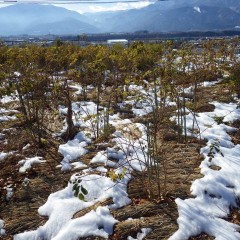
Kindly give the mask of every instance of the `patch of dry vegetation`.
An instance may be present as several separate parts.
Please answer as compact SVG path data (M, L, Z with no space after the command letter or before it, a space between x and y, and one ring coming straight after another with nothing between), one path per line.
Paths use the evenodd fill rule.
M66 114L68 129L73 125L71 103L76 100L92 100L99 106L105 106L112 113L119 113L124 118L131 118L134 123L139 122L146 124L152 123L157 131L151 130L158 144L156 155L159 159L160 176L159 180L154 168L150 187L147 172L134 172L133 177L128 187L128 194L132 201L132 204L111 212L119 222L115 225L114 233L109 239L116 240L125 239L129 236L135 237L141 228L149 227L153 230L144 238L148 240L167 239L179 228L176 221L178 217L177 207L174 200L178 198L184 199L190 197L190 188L192 181L201 177L199 166L202 160L198 150L206 143L204 141L182 136L182 126L178 126L169 120L171 116L176 115L176 110L186 106L195 112L209 112L214 110L214 105L208 103L212 101L228 102L232 100L232 89L224 82L206 88L201 86L201 82L196 80L207 76L208 72L201 71L204 63L199 61L195 80L198 85L195 89L195 95L190 97L188 102L178 106L157 106L156 117L151 114L144 117L135 117L129 106L121 109L116 104L127 98L128 91L123 91L123 85L128 88L130 79L140 85L145 85L140 80L146 77L152 86L159 83L156 73L163 78L161 97L165 100L168 95L178 100L183 96L176 93L175 87L182 88L194 85L194 77L188 72L183 72L181 77L181 71L172 74L171 64L174 58L172 51L172 46L166 44L166 49L161 48L153 50L149 47L144 48L142 44L136 44L127 50L116 48L109 52L104 48L98 48L100 56L99 62L93 60L96 49L92 48L82 50L75 56L73 47L66 48L69 52L73 51L69 64L69 53L65 54L62 62L58 64L49 56L44 56L50 61L44 70L44 74L52 74L63 69L61 65L68 64L72 67L77 67L68 75L72 80L81 84L85 88L93 77L101 80L93 82L94 88L90 91L86 91L79 96L73 96L73 89L68 86L68 82L64 77L59 80L64 87L55 86L57 95L54 99L54 104L63 104L69 106ZM1 123L0 131L5 134L4 138L0 143L0 151L7 152L13 151L17 153L9 156L0 163L0 219L4 219L7 235L1 239L12 239L13 234L35 229L45 223L47 218L39 216L37 209L46 202L49 195L65 187L71 175L80 170L64 173L57 168L62 158L58 152L59 144L64 143L61 138L54 138L51 134L63 128L62 120L53 108L44 105L44 116L41 120L42 124L35 135L33 130L36 125L36 120L21 116L17 120ZM92 144L87 147L88 153L81 157L81 161L91 167L103 166L101 164L88 164L98 151L103 151L113 146L111 134L116 130L123 130L125 126L114 127L109 125L106 131L98 132ZM30 156L42 156L46 163L35 166L24 174L19 173L18 161ZM112 199L105 200L74 214L73 218L77 218L98 207L110 204ZM133 141L139 138L140 132L133 124L128 126L131 132L127 131L123 133ZM233 209L228 221L239 224L239 210ZM6 199L6 191L4 187L10 183L14 190L14 195L8 202ZM233 124L238 130L232 136L234 143L240 143L239 121ZM105 83L107 87L105 93L101 87L104 81L103 77L108 67L111 71ZM192 240L214 239L203 233L198 236L190 238ZM216 69L210 73L208 80L216 80L218 73ZM9 103L6 107L22 110L16 103ZM165 51L168 58L159 60L158 56ZM65 140L69 139L76 130L74 127L73 132L67 132ZM27 186L22 185L26 177L31 180ZM152 68L153 62L160 60L156 66L156 69ZM134 57L130 62L128 50ZM76 70L79 65L84 66L80 71ZM186 68L187 62L178 68ZM171 82L176 76L180 76L175 82ZM87 239L102 239L97 237L88 237ZM159 196L158 186L162 190ZM106 62L105 53L109 54ZM87 63L93 64L89 69ZM199 57L194 52L194 58ZM83 56L83 63L79 56ZM31 145L23 150L27 144ZM58 51L66 51L62 48ZM32 59L38 63L37 59ZM149 86L145 86L147 91Z

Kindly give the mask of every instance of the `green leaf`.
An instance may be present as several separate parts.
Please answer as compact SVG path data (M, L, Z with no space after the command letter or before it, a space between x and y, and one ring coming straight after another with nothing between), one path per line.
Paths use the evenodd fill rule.
M73 186L73 189L75 192L78 186L78 184L76 182Z
M85 195L89 194L88 193L88 192L82 185L81 188L81 192Z
M78 197L80 200L84 201L85 199L84 195L81 193L80 193Z
M79 192L79 188L81 187L78 186L75 191L78 195Z
M216 146L215 145L215 150L218 152L221 150Z

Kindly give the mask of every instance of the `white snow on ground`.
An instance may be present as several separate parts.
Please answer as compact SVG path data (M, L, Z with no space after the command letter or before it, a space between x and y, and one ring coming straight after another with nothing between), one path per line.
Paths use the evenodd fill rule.
M229 147L233 147L235 145L231 141L231 137L226 133L228 132L235 131L235 129L224 124L224 122L232 122L240 118L240 109L237 109L237 104L231 103L228 104L224 103L211 102L215 107L214 112L198 113L194 114L190 112L186 117L186 123L189 135L202 138L208 140L213 139L211 140L219 139L221 146ZM222 118L222 124L217 124L219 117Z
M10 112L4 108L0 108L0 114L5 114Z
M139 131L140 135L141 136L137 139L126 138L123 134L119 133L115 134L116 137L114 139L117 145L121 150L124 154L125 157L119 162L119 165L125 167L131 171L134 170L141 171L145 171L148 160L147 158L148 152L147 141L146 128L143 124L137 123L136 122L136 126Z
M214 81L205 81L201 83L201 86L204 87L210 87L217 84L218 83L222 82L222 80L224 80L219 78L218 80ZM193 94L194 94L194 86L190 86L186 88L184 88L184 93ZM183 89L179 89L180 93L182 90Z
M214 81L204 81L202 84L203 87L209 87L221 82L223 80L221 79Z
M72 161L87 153L87 150L83 147L85 147L90 143L90 139L86 138L85 134L81 132L82 133L78 133L73 140L70 140L65 144L60 145L58 150L64 157L61 163L62 167L62 171L66 171L71 169L72 167L70 163Z
M96 235L107 238L108 234L112 233L113 226L117 221L111 216L108 207L100 207L95 210L97 211L92 211L80 218L72 219L72 216L77 212L92 205L96 202L102 200L112 197L114 203L109 208L118 208L130 203L130 200L127 196L127 188L128 176L126 176L117 184L109 178L105 176L101 176L94 174L89 175L73 175L71 179L73 181L76 179L81 179L81 185L88 190L88 194L85 197L85 201L82 201L75 197L73 191L73 183L69 183L66 188L50 195L47 202L43 206L39 208L39 214L45 216L49 216L49 219L44 226L40 227L35 231L32 231L19 234L14 237L15 240L30 240L42 238L45 239L70 239L72 240L87 236Z
M13 113L17 113L20 111L14 110L8 110L4 108L0 108L0 114L6 114Z
M8 116L4 115L6 116L0 116L0 122L9 121L18 119L15 117L17 116Z
M72 103L73 119L74 122L76 126L78 126L82 128L86 128L86 129L85 133L90 135L91 139L92 138L96 137L97 125L96 121L97 105L93 102L87 102L81 101L83 102L76 102ZM60 106L59 110L61 114L67 115L67 110L64 106ZM99 124L101 128L103 124L103 116L99 116ZM105 110L101 107L100 105L100 109Z
M192 134L190 130L187 134L198 136L207 140L207 145L200 150L206 159L200 164L201 172L205 177L195 180L191 187L191 192L194 198L183 200L175 199L178 206L179 216L178 220L179 230L169 240L186 240L191 236L195 236L203 232L215 237L217 240L236 240L240 239L240 226L228 222L223 219L230 213L229 206L237 207L237 199L240 195L239 173L240 171L240 145L235 145L231 142L231 138L227 133L236 129L223 124L217 124L216 117L222 117L224 122L232 122L240 118L240 109L237 109L237 104L229 103L230 104L213 102L215 106L215 111L208 113L200 113L196 115L195 127L197 125L199 133ZM187 116L187 127L191 130L193 123L194 116L190 112ZM220 167L219 171L211 169L211 165Z
M127 185L131 178L131 174L132 169L141 170L145 168L145 160L144 156L147 150L143 153L143 149L141 146L145 144L145 127L141 124L135 124L140 138L130 141L119 130L114 133L114 140L116 146L100 152L93 158L91 162L100 162L112 167L116 176L121 176L113 181L107 174L107 169L103 167L85 169L79 173L72 176L71 181L66 188L50 195L47 201L43 206L39 208L39 214L50 218L45 225L40 227L36 230L15 235L14 240L31 240L40 238L47 239L69 239L73 240L82 237L93 235L101 236L106 238L113 232L113 225L117 222L111 215L109 209L115 209L130 204L131 200L128 198L127 189ZM85 148L90 142L82 131L72 140L60 146L59 151L64 157L62 163L62 168L67 169L71 163L87 152ZM75 122L81 126L85 126L85 132L93 131L92 126L89 122L89 115L96 115L96 105L93 103L74 103L75 118ZM79 218L71 219L75 213L87 207L91 206L96 202L104 200L109 198L113 198L113 204L105 207L98 207L95 212L94 210ZM110 116L110 124L115 125L127 126L133 123L128 119L122 120L117 114ZM85 188L87 191L82 200L75 196L74 185L77 182L78 189ZM111 162L108 158L115 159ZM66 111L62 107L61 112ZM114 149L118 147L122 150ZM96 174L97 170L100 174Z
M0 236L5 235L5 231L6 232L4 228L4 221L0 219Z
M86 196L85 194L85 200L89 202L94 202L99 201L110 198L113 198L113 204L108 207L113 208L115 209L126 205L130 203L131 202L127 195L127 184L130 179L130 175L129 174L125 174L124 178L115 182L112 181L109 177L102 175L102 176L95 174L84 174L81 176L72 176L72 180L76 179L81 179L81 181L80 185L82 185L88 192ZM72 189L72 184L71 187Z
M6 153L2 152L0 154L0 162L4 161L8 156L13 154L13 152Z
M133 123L128 119L121 120L119 113L109 116L111 126L116 126L116 131L113 135L115 146L104 151L98 152L91 162L96 163L102 163L106 166L111 167L114 174L119 177L113 181L110 177L107 168L103 167L85 169L71 177L71 181L66 188L50 195L47 201L38 211L40 215L49 217L47 222L36 230L15 235L13 240L62 239L76 240L80 237L85 237L93 235L107 238L113 232L113 226L117 221L110 214L110 209L122 207L130 203L127 192L127 185L131 178L132 170L144 171L149 160L147 156L148 151L146 129L142 124ZM236 206L235 197L240 194L240 185L238 180L240 155L240 146L233 144L227 132L236 130L223 123L235 120L240 118L240 112L236 108L236 104L224 104L213 102L216 108L213 113L200 113L194 116L189 110L187 116L188 135L205 138L208 142L206 147L200 149L205 158L200 167L204 177L195 181L191 188L192 194L197 197L185 200L177 199L179 214L178 222L179 230L169 239L174 240L182 240L187 239L191 236L204 232L214 236L218 239L230 240L240 239L240 235L237 231L239 227L220 218L226 217L229 212L229 205ZM63 155L62 170L68 170L75 165L80 167L84 166L78 159L87 152L85 148L90 142L86 135L94 136L96 128L96 118L97 106L92 102L78 102L73 104L74 122L84 130L73 139L65 144L60 145L59 152ZM113 198L113 204L93 210L81 217L73 219L73 215L81 210L107 198ZM151 95L149 104L131 99L122 104L130 104L133 110L138 109L151 108L153 99ZM214 147L214 156L210 162L209 152L213 145L218 145L218 152ZM138 234L137 239L143 239L149 230L142 228L142 233ZM140 87L130 86L130 90L142 91L143 95L147 92ZM212 164L221 167L218 172L211 169ZM134 138L130 128L131 124L135 126ZM218 124L217 117L222 117L223 124ZM59 112L66 113L66 108L61 107ZM142 112L135 112L140 116L146 114Z
M108 147L107 151L102 151L98 152L96 156L94 157L93 158L90 162L93 163L102 163L106 166L112 167L116 167L119 165L114 162L108 159L111 156L109 155L108 155L110 147L109 149Z
M49 239L53 239L59 232L68 222L72 217L74 213L84 208L91 206L92 205L91 201L90 203L81 201L73 196L73 194L70 184L68 187L58 192L54 193L50 195L47 202L43 206L38 209L40 215L49 216L49 219L44 226L39 227L37 230L33 231L25 232L14 236L14 240L26 240Z
M70 164L73 169L84 169L88 167L87 165L81 162L74 162Z
M81 85L74 83L75 84L71 84L69 87L76 90L77 91L73 94L76 96L80 95L82 93L83 89Z
M93 210L88 213L84 216L78 219L76 219L70 220L65 228L61 230L57 236L52 239L55 240L70 239L72 240L79 239L79 237L94 236L99 236L107 239L109 235L113 233L113 225L118 221L114 219L110 213L109 209L106 207L98 207L95 212L94 210Z
M29 143L25 145L22 149L23 150L24 150L28 149L31 145Z
M118 104L120 108L122 108L127 105L128 105L132 106L132 110L134 114L134 115L139 116L139 117L144 116L152 112L155 105L155 100L154 87L149 83L145 80L145 84L148 85L148 89L146 89L142 86L134 85L136 84L131 84L129 87L128 97L126 97L130 100L127 100L122 103ZM167 100L166 98L166 105L170 106L176 104L173 102L168 98ZM157 96L157 102L160 103L161 99ZM159 87L157 87L156 91L159 91Z
M109 117L109 123L114 126L118 128L121 126L122 130L118 130L113 133L114 138L113 140L116 144L116 148L121 150L117 150L113 148L109 148L105 151L98 152L96 156L91 160L91 163L103 163L108 166L117 168L120 167L124 167L131 172L132 170L143 171L146 169L147 159L147 153L148 151L147 146L147 142L146 127L142 124L137 123L133 124L130 119L121 119L117 113ZM139 135L139 138L130 138L132 132L126 126L134 125ZM112 158L118 160L116 164L108 158ZM125 130L127 133L127 137L124 133Z
M8 185L7 187L3 188L7 191L6 198L7 201L10 200L10 199L13 195L14 194L12 186L12 184Z
M18 119L14 116L0 116L0 122L9 121Z
M0 108L0 122L15 120L17 119L17 117L13 115L12 114L20 112L16 110L8 110L4 108ZM10 115L11 114L11 117Z
M137 238L134 238L130 236L126 239L128 240L141 240L145 238L147 234L151 232L153 230L150 228L143 228L142 227L141 232L137 233Z
M18 165L22 166L19 168L19 172L21 173L25 173L28 170L32 168L33 165L42 164L40 163L45 163L46 161L41 159L43 158L41 157L35 156L37 157L27 158L19 161L18 164Z
M138 104L138 108L132 108L133 113L137 116L144 116L152 112L153 110L151 106L148 106L148 104L143 102L140 104L142 105Z
M14 94L10 95L12 96L8 96L6 95L1 97L0 102L3 104L9 103L15 101L16 99L16 95Z
M234 103L230 103L228 104L224 103L212 102L211 104L215 105L215 109L214 112L215 116L222 117L224 117L223 122L233 122L239 119L240 113L240 108L236 108L238 107L238 105Z

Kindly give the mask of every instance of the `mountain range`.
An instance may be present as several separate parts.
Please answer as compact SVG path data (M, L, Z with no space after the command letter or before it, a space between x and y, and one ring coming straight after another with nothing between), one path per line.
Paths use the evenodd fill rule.
M67 10L67 9L50 5L30 4L17 4L6 7L0 8L0 35L6 36L7 35L17 35L24 34L35 35L54 34L58 35L67 34L79 34L88 32L89 33L93 33L99 32L97 28L89 23L87 17L78 13L78 12Z
M170 0L168 1L159 1L144 8L110 13L86 14L92 21L91 23L98 27L102 26L102 29L107 32L131 32L145 30L152 32L186 31L195 31L232 29L240 25L240 0Z
M52 34L61 35L91 33L120 32L132 32L145 30L151 32L189 31L196 31L219 30L239 28L240 24L240 0L166 0L164 1L158 1L146 7L139 9L134 9L122 11L106 12L80 14L77 12L68 10L63 8L50 5L30 4L18 4L0 8L0 35L4 36L9 35L18 35L22 34L37 35Z

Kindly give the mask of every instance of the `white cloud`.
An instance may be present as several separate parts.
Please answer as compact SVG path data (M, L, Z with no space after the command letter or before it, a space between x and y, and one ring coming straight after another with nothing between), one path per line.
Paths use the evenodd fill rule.
M13 4L9 4L1 3L0 1L1 5L0 3L0 9L2 7L6 7L10 5L11 5Z
M68 4L53 4L53 5L65 8L71 10L76 11L80 13L91 12L111 11L113 11L124 10L136 8L136 9L141 8L153 3L151 0L145 0L137 2L124 2L124 0L121 2L118 1L120 0L116 0L116 3L102 3L104 4L98 3L82 3L72 4L74 3ZM18 3L25 3L29 2L42 3L48 3L52 1L50 0L18 0ZM7 4L1 3L1 0L0 0L0 7L4 7L9 5L11 4ZM59 0L55 0L56 3ZM66 0L65 3L69 2Z
M112 11L125 10L135 8L140 8L148 6L151 3L147 1L145 1L143 2L127 3L121 2L113 4L95 5L89 6L89 10L92 12L108 11Z

